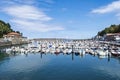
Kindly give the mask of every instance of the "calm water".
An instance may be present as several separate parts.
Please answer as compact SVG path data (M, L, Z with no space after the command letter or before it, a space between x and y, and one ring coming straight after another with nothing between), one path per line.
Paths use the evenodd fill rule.
M83 56L79 56L81 55L76 56L75 54L67 55L63 55L62 53L58 55L52 54L45 54L35 53L37 54L30 53L32 54L25 55L7 56L0 57L0 80L120 80L120 62L118 58L113 58L107 59L109 58L103 58L101 59L96 56L92 56L88 54L87 54Z

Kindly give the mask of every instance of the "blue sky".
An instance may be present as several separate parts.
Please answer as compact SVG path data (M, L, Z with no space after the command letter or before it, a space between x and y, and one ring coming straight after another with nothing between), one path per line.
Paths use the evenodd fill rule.
M0 5L0 19L10 23L12 28L17 31L17 30L21 32L26 36L29 38L71 38L78 39L78 38L82 39L86 38L90 38L96 35L98 31L100 31L106 27L108 27L112 24L119 24L120 22L120 0L1 0Z

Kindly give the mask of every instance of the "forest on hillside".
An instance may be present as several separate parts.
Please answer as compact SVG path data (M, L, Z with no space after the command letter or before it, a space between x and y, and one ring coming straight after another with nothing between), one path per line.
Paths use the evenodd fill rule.
M103 36L108 33L119 33L120 31L120 24L118 25L114 25L116 24L112 25L111 26L106 28L103 30L97 33L99 34L96 35L100 36Z
M11 32L15 32L20 33L19 31L15 31L12 29L10 24L8 23L3 22L5 21L0 20L0 38L4 37L2 36Z

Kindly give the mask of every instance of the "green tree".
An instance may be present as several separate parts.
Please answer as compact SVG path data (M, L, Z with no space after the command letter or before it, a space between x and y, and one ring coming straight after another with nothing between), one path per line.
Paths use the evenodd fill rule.
M7 34L11 32L15 32L12 28L11 30L11 25L8 23L3 22L5 21L0 20L0 38L4 36L3 35ZM19 31L15 31L17 32L21 34Z
M106 28L103 30L97 33L99 34L96 35L102 36L108 33L119 33L120 31L120 24L118 25L112 24L114 25L109 26L111 27Z

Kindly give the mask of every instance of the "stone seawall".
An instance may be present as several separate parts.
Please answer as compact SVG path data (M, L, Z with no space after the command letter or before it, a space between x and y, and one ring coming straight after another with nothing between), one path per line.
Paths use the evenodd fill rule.
M18 43L13 43L10 41L8 42L0 42L0 47L11 46L17 45L28 44L28 43L29 42L25 41Z
M12 44L12 42L8 41L10 42L0 42L0 47L7 46L11 46Z

